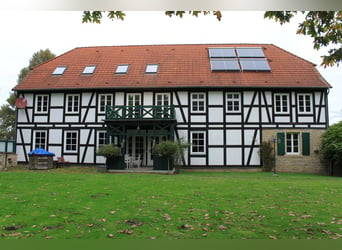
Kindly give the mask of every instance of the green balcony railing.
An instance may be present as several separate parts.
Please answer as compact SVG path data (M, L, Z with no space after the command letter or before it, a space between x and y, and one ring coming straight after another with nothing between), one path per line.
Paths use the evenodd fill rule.
M169 119L175 119L175 110L174 105L139 105L135 106L106 106L106 120L132 119L160 119L164 120Z

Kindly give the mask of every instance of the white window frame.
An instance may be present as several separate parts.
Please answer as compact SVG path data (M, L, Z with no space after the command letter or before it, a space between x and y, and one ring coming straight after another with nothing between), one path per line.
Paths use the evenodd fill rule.
M78 151L78 131L70 130L71 131L67 130L69 131L64 131L64 152L69 153L77 153ZM71 137L69 137L69 135L74 135ZM72 142L69 142L69 140L72 140ZM69 148L70 147L72 148Z
M206 153L206 132L204 131L191 131L190 135L191 147L191 154L196 155L205 155ZM195 138L194 137L195 134L199 135L199 134L203 135L203 139ZM196 139L199 142L203 142L199 144L195 142ZM199 151L200 147L203 147L203 151Z
M52 75L63 75L65 71L67 68L67 66L57 66L53 72Z
M104 145L108 144L107 131L98 131L97 141L97 145L98 147Z
M311 114L313 111L313 105L312 94L306 93L300 93L297 98L298 104L298 113L302 113ZM301 97L303 97L303 105L301 106L300 104L301 100L300 102ZM308 101L311 103L307 104L307 102ZM306 110L309 108L311 110Z
M191 93L191 112L194 113L205 113L206 111L206 93L202 92L198 92L194 93ZM200 110L200 108L203 101L203 110ZM203 95L203 98L200 98L199 95ZM196 111L195 109L196 106Z
M296 132L289 132L285 133L285 150L286 154L299 155L300 153L301 145L300 137L300 133Z
M241 93L239 92L227 92L226 95L226 112L233 113L240 113L241 111ZM236 99L235 95L239 96ZM229 97L229 95L232 95L232 97ZM228 108L231 107L232 107L232 109ZM231 103L231 105L228 104ZM238 107L237 108L237 109L234 108Z
M36 113L48 113L49 105L49 95L45 94L44 95L38 94L40 95L36 95L36 102L35 109Z
M46 149L47 143L47 131L45 130L35 130L34 133L34 139L33 144L34 144L33 146L35 149L38 148ZM36 141L39 140L39 142ZM44 142L41 141L43 140ZM45 136L42 136L43 135Z
M148 74L154 74L158 73L159 65L160 64L147 64L146 67L145 73Z
M82 74L86 75L90 75L93 74L97 66L95 65L89 65L85 66L85 67L82 73Z
M66 97L66 113L69 114L75 114L79 113L80 99L80 95L78 94L67 94ZM71 104L69 101L70 97L71 99Z
M274 96L274 112L278 114L288 114L289 112L289 94L277 93ZM278 107L277 103L277 97L281 98L280 99L279 102L280 102ZM283 101L286 101L285 106ZM279 108L281 110L276 110ZM286 107L286 111L284 110ZM285 100L284 99L285 97Z
M106 111L106 107L107 105L112 106L113 104L113 95L111 94L99 94L98 99L98 113L105 113ZM102 100L103 99L105 100Z
M115 74L127 74L129 68L129 64L119 64L116 69Z

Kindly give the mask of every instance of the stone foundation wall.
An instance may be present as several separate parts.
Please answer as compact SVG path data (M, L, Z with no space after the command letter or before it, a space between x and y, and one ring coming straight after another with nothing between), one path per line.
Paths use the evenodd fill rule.
M276 137L277 133L282 132L306 132L310 133L310 155L305 156L300 153L297 155L286 155L286 154L282 156L276 155L276 168L278 172L287 172L308 173L323 174L327 174L328 168L328 164L323 158L320 152L321 136L327 130L323 129L264 129L262 133L262 141L268 141L272 139L272 136ZM301 147L301 139L300 141L300 149Z
M18 166L17 165L17 155L14 153L7 153L7 168L10 167ZM4 153L0 153L0 170L4 169L6 164L5 165L6 154Z

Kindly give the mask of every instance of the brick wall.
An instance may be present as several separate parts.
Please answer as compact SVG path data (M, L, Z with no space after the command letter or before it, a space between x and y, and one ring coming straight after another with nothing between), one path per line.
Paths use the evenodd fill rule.
M262 133L262 137L263 141L268 141L272 139L272 136L276 137L277 133L282 132L300 132L298 133L306 132L310 133L310 155L305 156L300 153L297 155L286 155L286 154L282 156L276 155L276 168L278 172L287 172L308 173L327 174L327 170L328 164L323 158L320 152L321 135L325 132L325 129L264 129ZM301 150L301 143L300 145L300 152Z

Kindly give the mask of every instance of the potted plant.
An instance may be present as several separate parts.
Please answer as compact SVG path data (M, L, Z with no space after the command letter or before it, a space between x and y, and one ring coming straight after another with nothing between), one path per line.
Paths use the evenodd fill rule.
M174 168L175 162L176 159L183 154L184 149L187 147L187 144L181 142L181 141L177 142L173 141L163 141L155 146L154 148L153 165L153 169L156 170L168 170L168 172Z
M121 153L121 148L112 144L107 144L105 145L101 145L97 150L97 155L103 156L106 157L106 168L109 169L124 169L125 167L124 161L124 157Z

